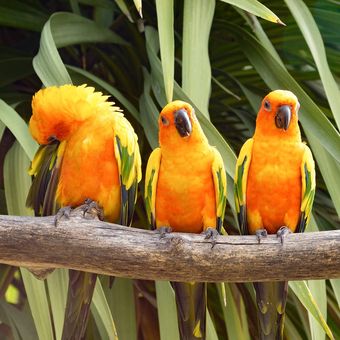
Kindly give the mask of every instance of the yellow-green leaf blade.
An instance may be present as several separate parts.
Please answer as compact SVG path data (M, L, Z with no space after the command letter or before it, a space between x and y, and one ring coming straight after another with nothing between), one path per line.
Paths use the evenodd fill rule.
M305 307L311 314L314 318L323 328L330 339L334 339L333 335L324 318L307 284L305 281L290 281L289 284L290 287Z
M206 117L209 117L208 109L211 87L211 68L208 48L210 32L215 8L215 0L195 1L197 0L185 0L184 5L183 32L182 83L183 90L190 98Z
M168 103L172 101L173 94L174 78L174 55L175 51L174 40L174 23L173 0L156 0L156 4L158 25L160 45L161 59L163 71L164 83L165 90Z
M269 9L261 3L256 0L220 0L222 1L233 5L251 13L266 20L277 23L282 24L282 21Z
M32 160L37 149L37 143L33 139L30 134L26 123L14 109L10 106L0 99L0 120L9 128L20 144L23 148L28 157Z
M339 130L340 128L340 106L339 93L340 95L339 87L329 68L324 45L320 32L313 17L306 4L301 0L285 0L285 1L302 33L313 56L315 63L320 75L320 77L334 117Z

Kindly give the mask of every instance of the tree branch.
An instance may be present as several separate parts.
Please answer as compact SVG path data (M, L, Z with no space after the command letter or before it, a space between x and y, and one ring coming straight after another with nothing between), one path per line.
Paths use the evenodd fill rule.
M210 242L202 235L178 233L172 233L161 239L157 233L151 231L126 227L83 218L74 212L69 220L63 218L55 228L53 217L34 217L0 216L0 262L17 266L48 268L68 268L104 274L142 279L184 281L264 281L332 278L340 277L340 230L287 235L283 246L275 235L270 235L259 244L254 236L218 236L216 245L213 249Z

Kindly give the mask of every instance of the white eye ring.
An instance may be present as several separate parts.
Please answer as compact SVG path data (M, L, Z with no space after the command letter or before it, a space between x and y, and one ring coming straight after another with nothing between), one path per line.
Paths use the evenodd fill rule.
M271 111L271 106L269 101L267 100L265 100L264 105L264 109L267 111Z
M170 125L169 124L169 120L164 116L161 116L161 120L163 125L166 126Z

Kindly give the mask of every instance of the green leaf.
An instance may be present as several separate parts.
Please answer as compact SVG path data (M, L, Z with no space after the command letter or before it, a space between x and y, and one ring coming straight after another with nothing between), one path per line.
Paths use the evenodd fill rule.
M67 295L68 285L68 269L55 269L52 273L47 276L46 283L47 281L48 294L51 304L50 304L53 317L53 322L55 330L56 335L56 339L61 339L63 329L65 313Z
M109 93L113 96L113 100L117 99L137 121L140 121L140 116L138 111L133 104L124 97L121 92L114 87L109 84L105 81L87 71L74 66L66 65L67 69L70 71L71 77L75 83L81 84L85 83L89 83L96 86L97 89L98 85L100 87Z
M334 160L334 159L325 148L321 145L319 140L307 130L305 132L313 152L313 156L317 162L317 164L320 169L328 190L331 197L336 210L340 217L340 198L338 186L340 168L340 164Z
M157 17L159 34L161 57L163 71L164 83L165 92L166 92L167 101L171 103L173 96L174 70L174 54L175 50L174 41L174 27L173 0L156 0Z
M179 336L178 324L177 315L177 311L174 292L169 282L165 281L155 281L156 288L157 304L160 332L161 340L173 340L180 339Z
M32 160L36 151L38 147L37 143L33 140L30 134L27 126L25 122L15 110L10 106L0 99L0 120L6 125L16 138L25 151L28 157Z
M6 200L8 213L14 215L32 215L32 210L26 208L25 204L28 191L31 184L31 179L27 171L30 161L20 144L16 141L12 147L6 155L4 166L4 183ZM21 267L21 272L28 300L39 338L40 339L54 339L48 303L48 298L44 282L36 279L27 269Z
M23 57L12 57L7 59L7 58L0 60L0 71L1 77L0 82L0 86L8 85L20 79L22 79L31 74L33 74L32 62L31 58Z
M325 280L310 280L306 282L314 299L324 319L327 320L327 301L326 284ZM320 340L325 339L326 334L322 327L315 319L309 311L308 314L309 322L310 326L311 334L313 340ZM313 216L313 214L308 227L308 232L314 231L320 231Z
M142 10L142 0L133 0L136 8L141 18L143 17Z
M96 283L92 301L91 306L91 310L95 317L98 328L100 328L101 322L106 331L107 335L109 339L116 339L118 340L118 336L109 305L108 304L101 282L98 277ZM122 339L125 337L121 337Z
M289 284L290 287L308 311L314 318L322 327L330 339L334 339L333 335L324 318L306 282L304 281L290 281Z
M281 24L283 24L281 20L269 9L265 6L256 0L220 0L222 1L233 5L253 14L262 18L269 21Z
M182 86L183 90L191 99L205 116L209 118L208 107L211 89L211 71L208 47L210 33L215 7L215 0L195 1L197 0L185 0L184 5L183 32L182 55Z
M4 165L4 185L7 209L9 215L33 216L33 210L26 208L26 197L31 184L31 178L28 174L28 170L30 163L30 161L20 144L16 141L6 155Z
M45 86L62 85L67 83L71 83L71 79L62 61L58 52L57 47L63 47L75 44L94 42L109 43L114 43L125 44L124 40L117 35L112 31L98 25L94 22L90 20L75 14L62 12L53 14L44 26L41 36L40 44L40 48L38 53L33 60L33 66L37 74Z
M47 19L47 15L22 1L10 0L12 1L6 1L6 5L2 4L0 6L0 25L23 29L36 31L40 31L44 23Z
M113 286L111 290L111 300L112 304L111 308L113 317L115 321L116 326L119 339L130 339L132 340L137 339L137 334L136 321L135 314L136 316L134 298L133 284L131 279L119 278L115 278Z
M330 70L327 59L324 44L319 30L314 19L307 6L302 0L285 0L285 1L302 33L312 54L321 78L322 83L326 94L334 117L338 127L340 130L340 110L339 87Z
M21 273L23 280L27 297L30 307L35 324L38 335L40 340L47 339L54 339L54 336L52 327L47 295L44 282L35 278L27 269L21 267Z
M228 337L230 339L241 339L246 340L250 338L248 327L247 317L243 301L241 297L235 299L234 294L239 294L238 292L232 284L222 283L218 285L218 289L220 300L222 310L227 331ZM225 289L226 299L226 303L224 303L222 291L222 284Z
M144 129L146 137L150 145L154 150L158 145L158 117L159 113L157 108L151 97L150 93L151 89L151 77L145 68L143 69L144 79L144 92L140 98L139 103L140 115L141 119L141 123Z
M29 309L25 307L20 309L0 299L0 315L1 323L7 324L11 326L11 330L15 340L19 340L23 339L28 340L33 340L37 339L37 333L35 329L33 320Z
M133 22L133 20L130 12L124 0L115 0L116 3L119 8L127 17L132 24Z
M325 280L308 280L308 286L310 291L313 296L318 307L325 320L327 320L327 302L326 285ZM320 324L317 322L315 320L311 313L308 313L312 337L313 340L318 340L325 339L325 332Z
M334 293L336 297L339 309L340 309L340 279L331 279L330 282L332 286Z
M332 155L336 160L340 161L340 136L338 132L320 109L305 92L288 72L272 55L269 51L265 48L251 35L240 27L232 25L228 25L243 47L244 52L252 64L270 88L275 89L281 88L290 90L298 97L301 104L301 109L299 113L299 118L304 128L314 135L320 142Z
M209 310L207 310L207 314L206 327L207 327L206 334L206 339L209 340L218 340L218 337L213 323L211 318Z

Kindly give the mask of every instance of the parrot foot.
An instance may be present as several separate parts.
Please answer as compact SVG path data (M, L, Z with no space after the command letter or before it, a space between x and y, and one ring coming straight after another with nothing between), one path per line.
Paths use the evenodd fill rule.
M288 228L289 227L283 226L277 231L277 234L276 234L279 239L280 237L281 243L282 244L284 244L285 237L293 232Z
M69 220L72 209L71 206L66 206L61 208L60 208L58 212L56 214L54 220L54 224L56 228L58 226L58 222L64 217Z
M163 226L161 227L160 227L156 229L156 233L159 233L160 235L160 239L164 238L166 235L167 234L168 234L172 232L172 228L171 227Z
M217 237L219 234L216 228L210 227L209 227L204 231L201 233L205 235L205 239L211 241L211 250L216 245L217 241Z
M93 200L88 198L88 199L85 200L84 204L79 207L80 210L83 211L83 217L89 219L98 217L97 218L102 221L104 218L104 214L103 209L99 206L97 202L93 201Z
M267 237L268 234L266 229L260 229L256 230L256 237L258 241L259 245L260 244L262 239Z

